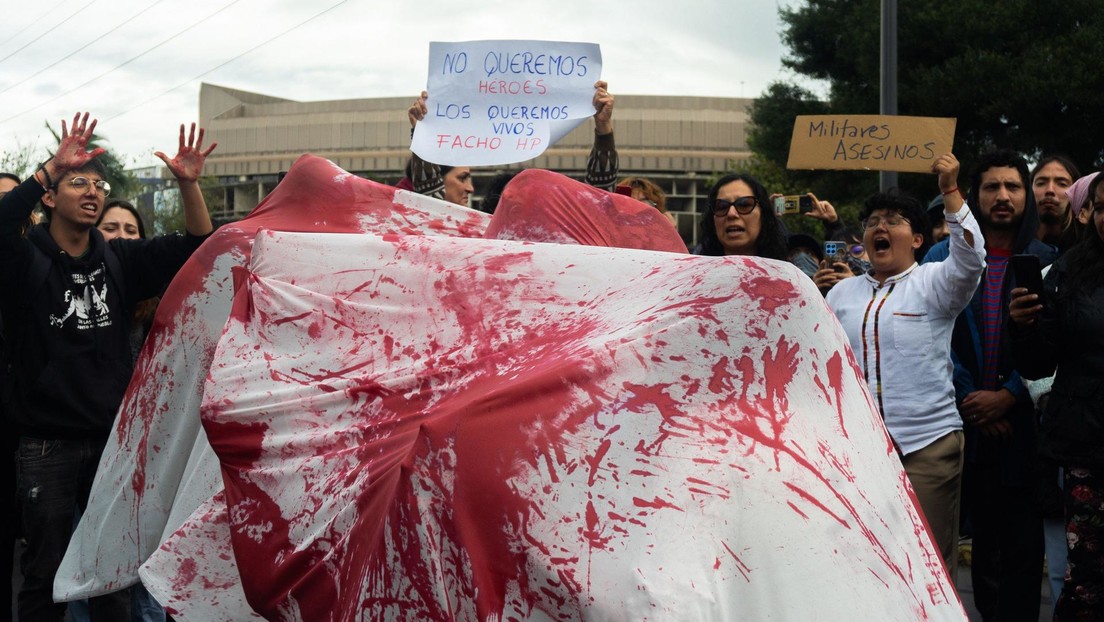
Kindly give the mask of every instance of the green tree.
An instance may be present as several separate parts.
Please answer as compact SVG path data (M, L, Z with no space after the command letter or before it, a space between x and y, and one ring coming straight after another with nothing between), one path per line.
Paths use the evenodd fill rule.
M1104 50L1104 18L1094 0L1072 0L1058 4L1026 0L1008 0L999 4L974 0L949 3L932 0L915 0L900 4L898 15L898 114L957 118L954 152L963 163L963 183L978 154L995 146L1013 148L1031 159L1053 151L1071 156L1085 172L1104 165L1104 128L1098 121L1104 76L1095 66ZM798 114L870 114L879 112L880 4L878 0L810 0L779 11L784 25L782 38L790 53L782 63L800 76L828 82L828 98L817 107L801 89L789 84L772 85L754 107L749 144L758 155L784 166L794 117ZM876 173L826 173L787 171L792 179L803 180L818 196L841 197L840 191L858 199L876 188ZM923 198L934 195L934 183L929 175L901 174L899 185Z
M162 235L174 232L184 232L184 222L183 207L179 192L174 188L163 190L157 194L154 203L152 225L150 235Z
M0 152L0 172L10 173L24 179L33 173L41 160L35 156L38 150L35 143L26 144L17 140L13 149Z

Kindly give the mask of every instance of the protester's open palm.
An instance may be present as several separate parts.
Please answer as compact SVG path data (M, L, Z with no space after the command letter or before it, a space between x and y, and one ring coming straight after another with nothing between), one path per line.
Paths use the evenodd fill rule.
M180 129L178 153L171 160L162 152L158 151L154 154L161 159L179 181L196 181L202 173L205 160L216 147L218 143L212 143L204 152L202 145L205 132L204 128L199 128L198 139L196 135L196 124L192 122L187 139L185 141L185 125L181 124Z
M98 120L92 119L89 123L89 113L85 112L83 116L78 112L74 117L71 130L66 125L65 121L61 120L61 138L58 148L52 158L55 166L64 171L78 169L88 162L103 153L105 149L98 147L91 151L87 151L87 146L93 135Z

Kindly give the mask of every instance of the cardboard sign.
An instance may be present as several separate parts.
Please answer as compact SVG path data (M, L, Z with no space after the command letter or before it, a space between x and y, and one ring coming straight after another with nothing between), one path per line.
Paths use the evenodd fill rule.
M952 150L956 118L917 117L886 115L801 115L795 120L787 169L879 170L905 172L931 172L931 166L939 156Z
M451 166L473 166L510 164L535 158L594 113L592 102L595 83L601 76L601 53L598 45L585 43L507 40L448 43L434 42L430 43L427 114L415 127L411 150L426 161Z

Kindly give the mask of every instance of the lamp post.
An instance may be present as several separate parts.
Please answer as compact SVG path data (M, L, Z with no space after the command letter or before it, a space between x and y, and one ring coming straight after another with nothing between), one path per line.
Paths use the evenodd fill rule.
M897 0L881 0L881 48L880 115L897 115ZM894 171L880 171L879 176L879 186L882 191L897 185L898 174Z

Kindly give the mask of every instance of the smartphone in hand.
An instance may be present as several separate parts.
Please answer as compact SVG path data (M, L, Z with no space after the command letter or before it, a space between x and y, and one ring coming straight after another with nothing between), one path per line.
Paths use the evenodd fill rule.
M812 198L807 195L788 195L774 197L773 204L776 215L804 214L813 211Z
M1038 256L1026 254L1019 254L1011 256L1010 265L1013 272L1016 286L1026 288L1028 292L1039 296L1040 305L1042 301L1043 284L1041 264Z

